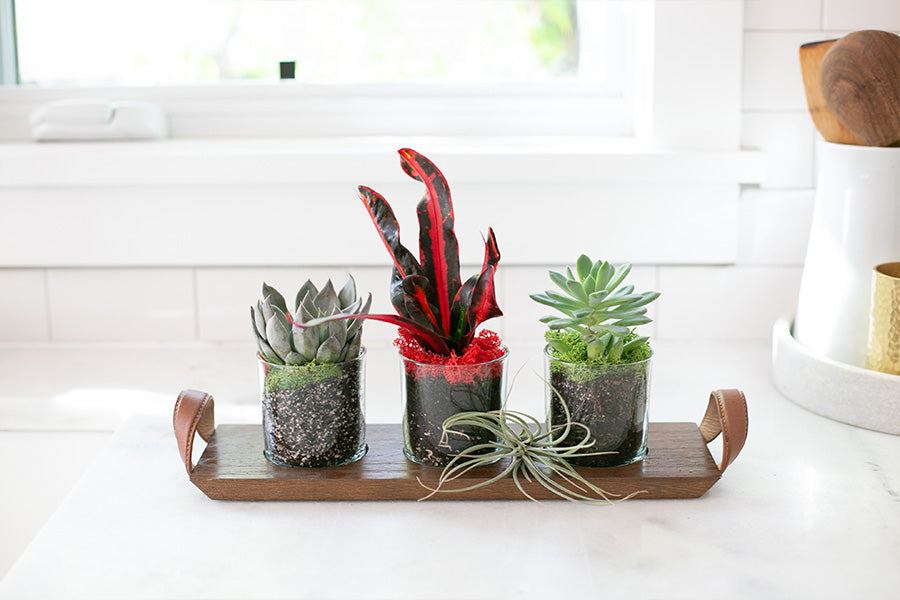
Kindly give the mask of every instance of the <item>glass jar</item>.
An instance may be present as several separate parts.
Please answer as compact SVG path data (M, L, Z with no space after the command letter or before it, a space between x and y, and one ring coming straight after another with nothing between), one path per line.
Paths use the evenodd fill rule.
M638 362L610 365L583 364L566 362L552 356L548 347L544 347L545 367L547 422L549 427L565 426L566 416L562 401L567 405L572 423L585 424L596 443L584 452L609 452L609 454L568 459L570 463L578 466L601 467L626 465L643 459L647 452L648 397L652 356ZM584 440L585 432L580 428L573 428L564 444L569 445Z
M359 460L367 451L365 429L365 362L366 350L363 346L357 358L340 363L302 366L277 365L259 359L259 376L263 418L264 452L267 459L276 464L297 467L332 467Z
M404 454L409 460L423 465L444 466L457 454L472 446L494 441L495 437L483 428L465 426L456 428L443 440L443 424L446 419L461 412L474 411L488 412L501 409L505 393L506 360L509 352L504 346L502 356L487 362L468 365L437 365L418 362L400 355L404 385L402 389Z

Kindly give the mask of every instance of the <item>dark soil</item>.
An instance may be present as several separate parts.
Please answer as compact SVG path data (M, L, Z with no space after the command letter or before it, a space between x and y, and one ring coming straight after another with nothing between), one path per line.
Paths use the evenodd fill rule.
M497 410L501 409L503 390L503 375L486 374L482 377L476 376L467 382L451 382L439 375L418 375L407 372L405 377L406 393L406 403L404 415L404 451L407 457L417 463L435 466L445 466L457 454L473 445L488 443L494 440L494 436L482 428L474 427L455 428L466 435L450 434L446 446L441 445L444 420L460 412Z
M580 365L557 363L550 368L549 378L551 386L563 397L570 412L572 422L582 423L588 427L596 443L585 452L616 452L612 454L569 459L570 463L578 466L603 467L626 464L642 459L646 451L646 430L645 423L648 392L647 362L619 366L630 367L595 379L583 381L574 370ZM566 421L565 411L558 396L548 389L550 396L549 418L552 426L564 425ZM586 437L582 428L575 428L569 435L565 445L578 443Z
M359 459L365 452L365 434L364 393L361 387L360 362L342 363L337 375L289 385L282 381L277 381L274 372L267 375L262 400L266 458L277 464L300 467L324 467L341 465Z

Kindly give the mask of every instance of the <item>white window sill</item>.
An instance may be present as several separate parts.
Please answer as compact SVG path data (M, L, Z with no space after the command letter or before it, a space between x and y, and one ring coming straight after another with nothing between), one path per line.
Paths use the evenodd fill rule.
M407 145L434 159L451 183L520 182L574 182L597 183L626 182L657 183L753 184L765 181L767 157L760 151L683 150L661 149L626 139L571 137L501 138L369 138L337 138L198 140L182 139L148 142L97 142L37 143L25 142L0 144L0 187L137 186L213 184L375 183L405 179L398 166L396 150Z
M371 186L389 198L404 231L416 231L414 204L423 190L401 171L396 151L406 145L432 158L445 174L454 193L463 261L478 265L484 252L481 237L489 225L502 229L505 264L562 264L586 250L613 261L649 264L724 264L736 260L740 187L765 180L766 154L756 151L678 151L657 149L626 142L588 138L474 139L420 138L325 138L281 140L171 140L159 142L0 144L0 267L210 266L323 264L383 264L383 251L369 221L360 211L354 190L359 183ZM334 244L335 228L352 243ZM35 222L53 237L33 235Z

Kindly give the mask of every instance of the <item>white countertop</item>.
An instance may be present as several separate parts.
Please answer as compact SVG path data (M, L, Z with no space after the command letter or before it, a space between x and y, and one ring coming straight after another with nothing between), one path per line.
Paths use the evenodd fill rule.
M747 394L750 422L748 441L742 453L710 492L694 500L633 500L614 506L579 506L560 501L307 503L221 502L210 500L190 483L179 460L171 427L171 405L130 416L0 585L0 598L489 598L533 597L692 598L709 594L732 598L896 598L900 579L900 438L834 422L801 409L779 395L770 381L770 347L759 343L667 343L656 345L651 412L653 421L699 421L713 388L739 387ZM217 422L253 421L259 410L251 404L229 404L217 397ZM379 398L369 397L370 417L391 414ZM542 403L531 396L522 402L529 411ZM522 394L533 394L534 384L517 385ZM383 367L369 364L377 383ZM521 407L514 392L511 408Z

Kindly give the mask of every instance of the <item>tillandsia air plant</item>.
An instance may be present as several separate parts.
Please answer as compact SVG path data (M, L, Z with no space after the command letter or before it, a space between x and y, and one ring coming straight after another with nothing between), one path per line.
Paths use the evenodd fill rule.
M590 504L612 504L629 499L644 491L637 491L625 496L605 491L589 481L569 463L574 459L608 454L591 450L593 443L586 426L572 421L567 410L565 422L542 431L540 422L529 414L504 409L487 412L463 412L449 418L444 422L442 440L445 444L451 436L466 436L463 427L475 427L491 431L496 439L490 443L472 446L455 455L443 470L435 487L429 487L419 478L419 483L431 492L420 500L425 500L439 493L463 493L489 485L510 476L517 489L527 498L537 502L535 497L526 490L525 482L538 484L560 498L574 502ZM472 471L496 461L498 457L509 461L495 475L464 487L446 488L447 484L465 476Z
M360 353L361 343L362 321L332 321L314 326L304 326L315 320L338 315L367 315L372 299L371 292L365 303L357 295L355 280L350 275L341 290L336 292L330 278L321 291L309 280L301 286L295 297L293 308L289 309L283 295L274 288L263 282L262 295L255 308L251 305L251 323L260 356L270 363L282 365L333 364L355 358Z
M310 327L300 325L328 316L365 314L371 305L371 293L365 303L357 295L355 282L351 275L338 293L329 279L321 291L309 280L301 287L290 310L284 297L272 287L263 283L263 296L251 310L252 329L259 349L260 387L263 417L264 454L272 463L297 467L324 467L341 465L359 459L366 453L364 403L364 365L365 351L361 343L362 321L333 321Z
M647 305L659 297L658 291L634 293L634 285L622 285L631 269L631 264L624 264L616 268L602 260L593 261L583 253L577 260L575 273L569 266L565 275L554 271L549 272L550 278L562 291L549 290L529 296L534 300L562 312L562 316L547 316L540 319L550 330L547 336L548 345L563 359L578 356L581 345L573 341L580 340L586 353L585 360L569 360L569 362L594 362L619 363L632 352L647 345L648 338L636 335L634 328L652 321L646 315Z

